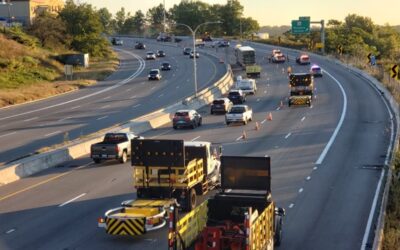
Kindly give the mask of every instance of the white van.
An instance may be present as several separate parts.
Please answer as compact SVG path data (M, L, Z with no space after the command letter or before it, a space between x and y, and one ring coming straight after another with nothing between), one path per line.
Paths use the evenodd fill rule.
M255 95L257 90L256 80L254 79L237 79L236 84L236 89L239 89L246 94L251 94Z

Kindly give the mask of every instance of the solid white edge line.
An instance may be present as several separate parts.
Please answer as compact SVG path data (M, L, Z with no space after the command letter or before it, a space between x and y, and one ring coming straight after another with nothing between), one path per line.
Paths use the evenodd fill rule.
M26 122L31 121L38 119L40 117L35 117L31 118L28 119L22 121Z
M62 207L80 198L86 195L86 193L83 193L83 194L76 196L78 197L72 198L72 199L65 202L59 205L58 207Z
M375 212L377 205L379 194L384 176L385 169L381 169L381 175L375 193L373 201L369 215L366 228L364 234L360 249L365 250L369 235L371 230L372 222ZM395 138L394 137L394 125L393 116L391 111L385 99L381 97L388 111L390 117L391 123L391 133L390 142L386 155L385 161L385 165L388 165L391 151L393 150Z
M61 131L56 131L51 133L45 134L45 137L47 137L61 133Z
M286 139L291 136L291 133L289 133L285 136L285 140Z
M330 139L319 157L315 164L321 164L325 158L335 139L342 125L346 115L347 109L347 96L340 82L328 72L325 70L322 71L327 74L329 76L336 82L340 89L342 93L343 97L343 106L341 116L339 121Z
M15 231L15 229L11 229L7 231L6 230L6 234L9 234Z
M0 138L11 135L16 134L16 132L11 132L6 134L0 135Z
M304 116L301 120L302 123L304 121L306 117Z
M200 138L202 136L198 136L194 138L190 141L194 141Z
M104 119L108 117L108 115L105 116L101 117L100 117L95 120L100 120Z

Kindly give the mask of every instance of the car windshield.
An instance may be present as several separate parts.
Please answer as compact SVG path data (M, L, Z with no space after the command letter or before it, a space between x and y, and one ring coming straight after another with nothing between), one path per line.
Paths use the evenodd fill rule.
M239 92L231 92L230 91L229 96L240 96Z
M165 66L169 66L169 63L167 62L165 62L161 65Z
M148 52L147 55L153 55L155 53L151 52Z
M161 50L157 52L161 54L163 53L165 53Z
M226 102L223 100L215 100L214 99L213 104L223 104Z
M106 134L104 140L104 142L113 142L111 143L119 142L123 142L128 140L125 134Z
M151 69L150 74L158 74L158 71L156 70L152 70Z
M229 113L244 113L245 112L245 108L243 107L233 107Z
M177 112L176 111L175 116L180 117L184 117L189 115L189 113L187 112Z

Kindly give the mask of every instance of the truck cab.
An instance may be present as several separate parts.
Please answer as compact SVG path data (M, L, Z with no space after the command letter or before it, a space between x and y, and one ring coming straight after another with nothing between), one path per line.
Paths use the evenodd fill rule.
M234 88L242 90L245 94L251 94L255 95L257 91L257 87L256 80L254 79L243 79L241 78L236 81L236 87Z
M207 176L208 176L212 177L216 172L219 173L220 165L221 164L214 152L211 152L212 148L211 144L210 142L200 141L184 141L184 145L185 149L186 159L190 161L191 160L197 158L201 158L203 159L203 163L206 167L207 171Z

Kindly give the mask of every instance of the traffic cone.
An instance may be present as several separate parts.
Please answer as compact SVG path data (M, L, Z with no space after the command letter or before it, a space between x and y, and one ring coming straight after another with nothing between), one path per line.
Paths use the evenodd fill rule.
M256 122L255 125L255 129L257 132L260 128L260 126L258 122Z
M272 115L272 114L270 111L267 117L268 122L269 121L272 121L273 120Z
M242 134L242 138L243 140L247 139L247 135L245 129Z
M281 99L280 104L280 108L284 107L283 106L283 101Z

